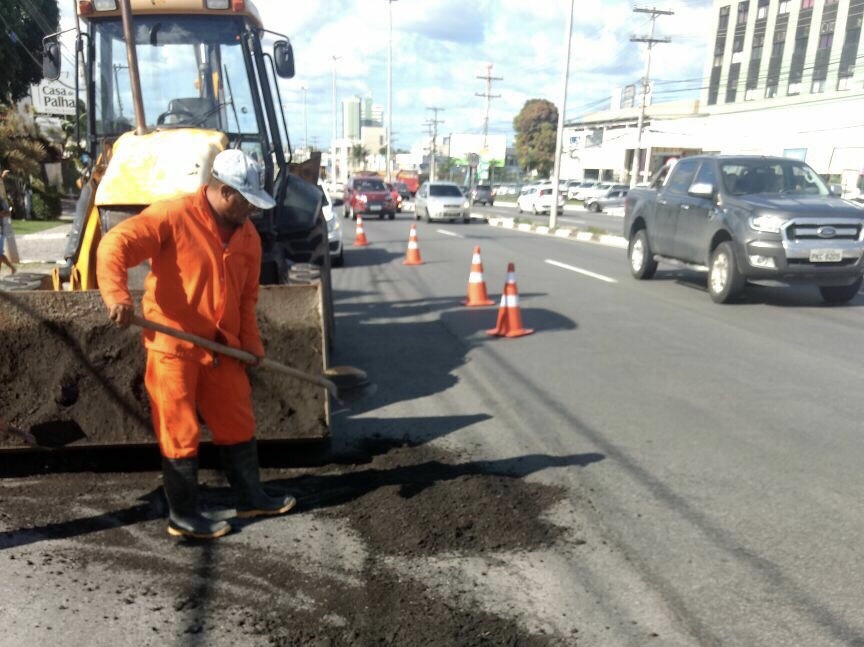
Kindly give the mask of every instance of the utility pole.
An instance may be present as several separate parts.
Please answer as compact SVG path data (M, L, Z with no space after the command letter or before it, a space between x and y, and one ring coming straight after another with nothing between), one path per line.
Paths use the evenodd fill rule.
M560 176L560 166L563 143L563 134L567 97L572 34L572 28L574 8L574 0L571 0L566 35L566 44L565 48L566 54L562 82L562 90L561 107L559 112L556 136L556 146L553 166L552 187L552 201L550 207L549 228L555 230L557 222Z
M388 55L388 87L387 110L386 147L386 176L388 182L392 182L391 140L392 136L392 3L398 0L387 0L388 4L389 22Z
M444 108L434 107L427 107L427 110L433 111L434 115L433 119L429 120L432 127L432 145L430 171L430 181L434 181L436 178L436 167L437 145L437 125L445 122L437 119L439 111L443 112Z
M642 82L642 92L640 104L640 110L637 125L637 138L631 170L630 187L634 187L637 183L640 170L640 157L645 110L650 79L651 54L654 43L668 43L672 40L668 38L654 38L656 19L659 15L674 15L672 10L661 10L654 8L642 8L636 7L632 10L637 13L646 13L651 14L651 22L650 35L646 37L631 37L630 42L647 42L646 68ZM646 169L650 164L650 160L646 160Z
M490 62L487 66L487 72L485 76L477 76L476 78L486 80L486 89L485 93L475 93L475 96L481 97L485 97L486 103L483 131L483 150L487 149L488 145L488 128L491 98L501 98L501 95L495 95L491 94L491 87L492 81L503 80L503 77L492 77L492 69L493 65Z

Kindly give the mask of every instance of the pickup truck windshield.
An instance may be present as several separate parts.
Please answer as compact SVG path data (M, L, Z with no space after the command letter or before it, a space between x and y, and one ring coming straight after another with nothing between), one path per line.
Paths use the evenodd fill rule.
M829 195L829 190L819 176L809 167L801 163L754 160L755 161L735 161L721 164L722 179L726 192L735 196L758 194L779 194L825 196Z

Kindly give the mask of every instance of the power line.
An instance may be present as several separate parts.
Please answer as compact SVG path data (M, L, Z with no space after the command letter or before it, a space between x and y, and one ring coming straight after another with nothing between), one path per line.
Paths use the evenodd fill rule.
M635 186L638 180L640 165L641 144L647 95L650 79L651 52L654 44L672 42L668 37L660 38L654 38L655 26L657 17L661 15L674 15L672 10L661 10L654 8L642 8L636 7L632 10L637 13L645 13L650 14L651 25L650 30L650 35L646 37L631 37L630 42L647 42L647 48L645 74L642 80L642 93L639 116L637 124L637 140L634 148L630 184L631 188Z
M485 79L486 83L486 88L485 93L475 93L475 96L481 97L485 97L486 103L483 131L483 150L487 149L488 145L488 127L490 107L490 102L492 98L500 98L502 95L491 95L491 85L493 80L503 80L503 77L492 77L492 62L487 65L487 71L485 76L477 76L478 79Z
M432 128L432 146L430 172L430 180L434 181L436 178L435 174L436 168L437 142L437 126L439 123L443 123L443 120L438 120L438 111L444 112L444 108L434 107L428 107L425 109L433 111L434 115L433 119L429 120L429 122Z

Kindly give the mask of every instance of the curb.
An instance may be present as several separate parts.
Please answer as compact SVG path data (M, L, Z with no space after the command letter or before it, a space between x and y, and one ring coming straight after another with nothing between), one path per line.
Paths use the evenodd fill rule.
M516 218L488 217L489 226L495 226L538 235L552 236L559 238L625 249L629 246L627 240L621 236L606 234L599 234L568 228L557 228L551 231L548 226L529 223L515 223Z

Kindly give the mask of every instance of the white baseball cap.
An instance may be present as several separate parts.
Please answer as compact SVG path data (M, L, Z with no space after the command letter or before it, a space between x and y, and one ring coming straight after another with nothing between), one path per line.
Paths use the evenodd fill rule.
M212 167L212 174L214 178L236 190L252 205L261 209L272 209L275 205L275 201L263 188L263 180L260 174L258 163L242 151L237 149L227 149L216 155Z

